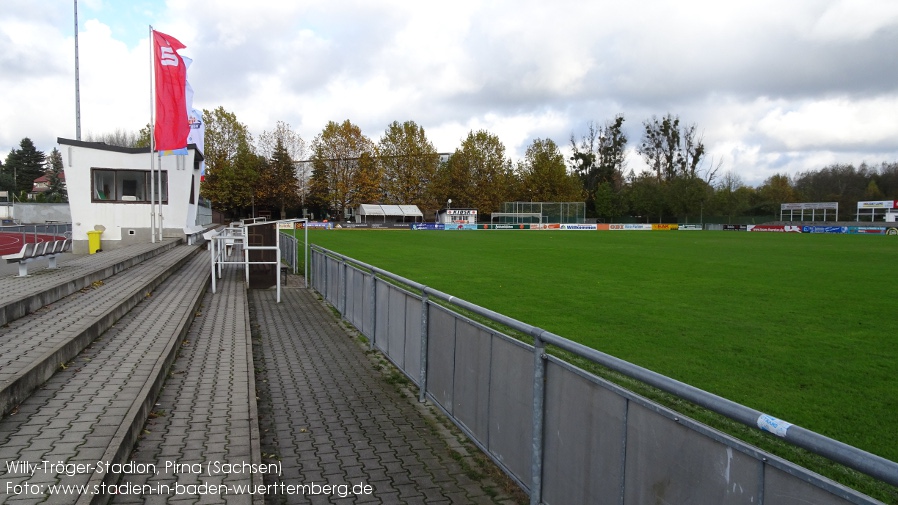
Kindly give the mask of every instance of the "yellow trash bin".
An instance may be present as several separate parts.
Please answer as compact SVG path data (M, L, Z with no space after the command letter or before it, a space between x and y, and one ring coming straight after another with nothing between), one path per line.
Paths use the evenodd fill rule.
M89 254L93 254L101 250L101 244L100 237L103 231L87 231L88 237Z

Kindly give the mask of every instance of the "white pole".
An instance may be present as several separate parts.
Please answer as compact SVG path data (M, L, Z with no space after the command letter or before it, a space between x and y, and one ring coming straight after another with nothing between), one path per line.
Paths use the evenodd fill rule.
M78 23L77 0L74 0L74 32L75 54L75 97L76 133L76 140L81 141L80 99L79 65L78 27Z
M154 88L155 50L154 49L155 43L153 35L153 29L151 25L149 27L149 45L151 58L150 59L150 107L151 113L150 132L150 180L151 184L150 199L150 213L151 217L150 221L151 227L151 243L155 243L155 208L154 204L155 200L154 169L155 165L154 161L155 141L154 137L155 125L155 111Z

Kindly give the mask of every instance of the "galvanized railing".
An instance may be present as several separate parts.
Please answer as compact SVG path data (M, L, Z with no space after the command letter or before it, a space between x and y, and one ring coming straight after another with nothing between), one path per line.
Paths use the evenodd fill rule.
M697 422L545 352L545 345L552 345L746 425L773 433L788 442L893 485L898 485L898 464L624 361L405 278L313 245L311 255L311 285L317 291L418 386L420 399L432 401L531 496L531 503L679 503L702 504L741 503L777 503L788 497L819 504L871 504L879 501ZM444 306L449 305L534 338L531 346Z

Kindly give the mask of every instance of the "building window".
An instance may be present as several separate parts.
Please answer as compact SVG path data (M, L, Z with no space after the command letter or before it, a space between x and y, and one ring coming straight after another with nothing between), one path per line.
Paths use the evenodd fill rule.
M139 170L118 170L93 168L92 173L92 201L100 203L150 203L151 172ZM162 203L167 203L167 171L161 171L161 190L156 186L156 202L161 194ZM158 173L154 182L158 186Z

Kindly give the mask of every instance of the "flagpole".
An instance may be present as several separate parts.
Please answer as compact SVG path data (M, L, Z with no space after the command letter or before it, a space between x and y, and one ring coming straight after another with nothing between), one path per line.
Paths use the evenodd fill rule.
M155 165L154 161L155 141L155 106L154 93L155 41L153 35L153 28L149 24L149 45L151 58L150 59L150 109L151 113L150 130L150 180L151 184L150 199L150 205L151 243L155 243L155 198L154 171Z
M77 0L74 0L74 32L75 54L75 102L76 108L75 112L76 118L76 140L81 141L81 125L80 102L79 61L78 30L78 23Z

